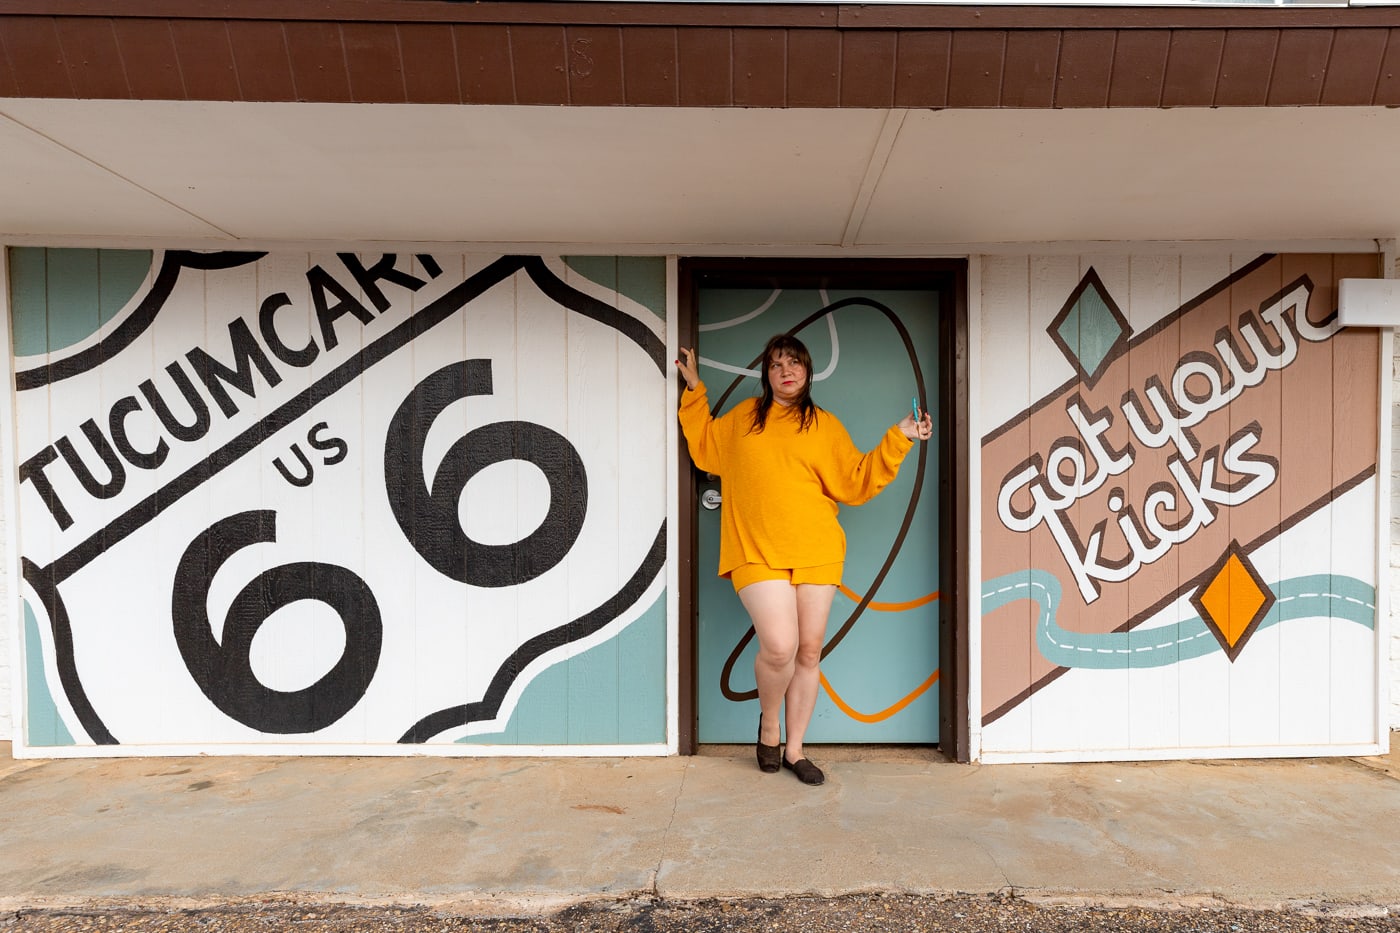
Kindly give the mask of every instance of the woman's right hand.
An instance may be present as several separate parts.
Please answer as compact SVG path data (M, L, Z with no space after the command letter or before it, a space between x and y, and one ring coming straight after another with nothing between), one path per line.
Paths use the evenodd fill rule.
M700 380L694 352L692 348L680 348L681 359L676 360L676 365L686 384L686 388L693 390L700 384Z

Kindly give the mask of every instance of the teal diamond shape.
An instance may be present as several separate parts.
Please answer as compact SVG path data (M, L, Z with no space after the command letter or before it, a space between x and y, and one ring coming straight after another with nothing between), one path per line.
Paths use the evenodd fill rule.
M1132 330L1126 318L1112 298L1095 270L1091 267L1046 330L1088 387L1092 389L1113 361L1126 350Z

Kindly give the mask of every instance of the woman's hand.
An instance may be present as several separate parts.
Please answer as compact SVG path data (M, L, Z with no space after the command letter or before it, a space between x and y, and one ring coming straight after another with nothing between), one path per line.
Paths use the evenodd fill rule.
M925 410L920 420L916 421L912 413L907 414L896 425L909 440L927 440L932 436L933 426L931 415Z
M684 379L688 389L694 389L700 384L700 380L693 348L680 348L681 359L675 361L679 372Z

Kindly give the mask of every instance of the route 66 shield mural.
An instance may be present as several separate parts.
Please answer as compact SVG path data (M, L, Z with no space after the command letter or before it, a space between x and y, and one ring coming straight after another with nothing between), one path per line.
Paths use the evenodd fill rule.
M13 250L11 266L27 745L198 746L274 743L301 747L445 743L642 745L665 743L665 471L664 264L658 260L372 254L294 254Z

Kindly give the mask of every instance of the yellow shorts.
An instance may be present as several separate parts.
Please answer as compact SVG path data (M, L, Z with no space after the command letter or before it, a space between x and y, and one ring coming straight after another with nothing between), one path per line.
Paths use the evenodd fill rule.
M775 569L761 563L748 563L735 568L729 575L736 592L753 583L768 580L785 580L793 585L810 584L839 585L841 581L843 562L831 564L789 569Z

